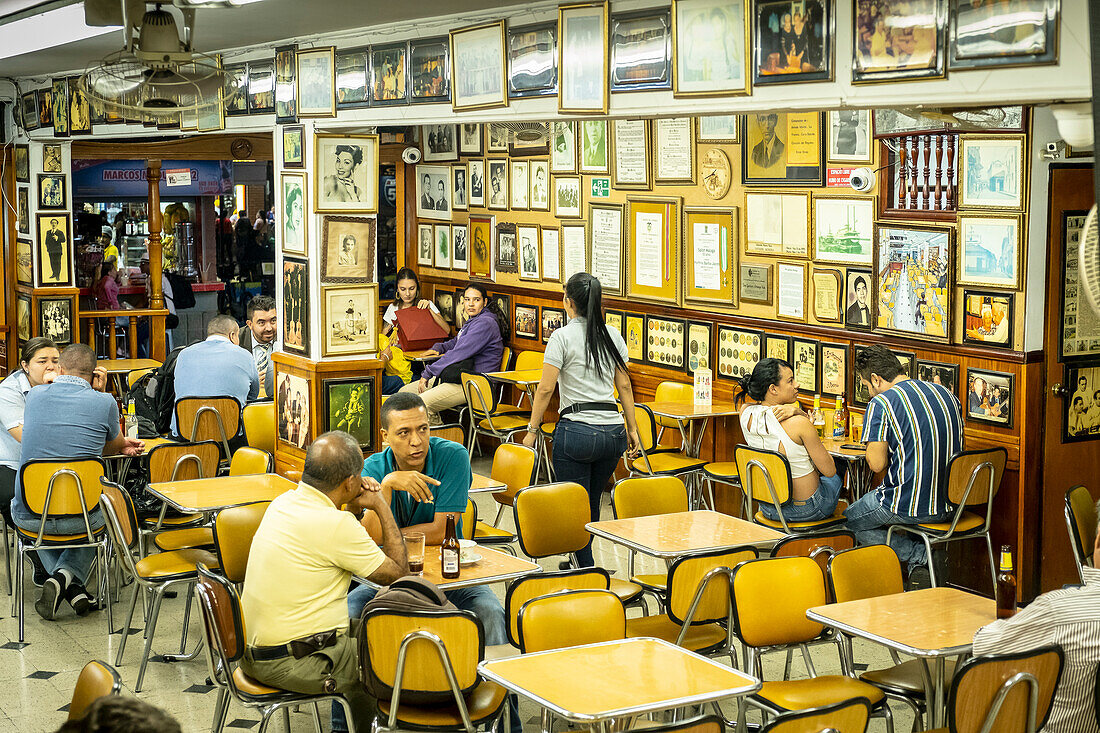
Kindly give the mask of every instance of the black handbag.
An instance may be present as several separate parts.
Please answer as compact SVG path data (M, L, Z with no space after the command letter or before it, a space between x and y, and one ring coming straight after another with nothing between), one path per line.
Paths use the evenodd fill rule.
M437 378L439 383L457 384L461 384L461 375L464 373L474 373L474 360L471 358L447 365L439 374Z

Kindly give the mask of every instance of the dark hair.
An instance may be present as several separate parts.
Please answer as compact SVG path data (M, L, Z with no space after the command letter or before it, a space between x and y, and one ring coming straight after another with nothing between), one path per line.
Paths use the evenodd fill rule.
M463 289L463 294L470 289L474 289L478 291L486 302L485 309L492 313L496 319L501 335L502 341L507 342L510 337L510 329L508 317L500 308L499 304L489 296L488 290L482 282L470 281Z
M388 429L390 415L395 412L401 412L421 408L427 411L426 405L420 395L412 392L399 392L392 395L388 396L382 404L380 411L379 421L382 428Z
M597 375L602 378L605 374L605 362L612 366L612 373L618 369L626 369L625 361L612 340L605 322L602 306L602 285L596 277L586 272L577 272L569 279L564 287L565 295L573 304L578 315L586 318L585 333L585 365L591 364Z
M23 363L29 362L37 352L45 348L49 348L58 349L56 343L51 339L47 337L34 337L25 342L20 352L20 362Z
M292 188L286 198L285 205L285 212L288 218L291 217L292 207L295 201L302 198L302 192L301 188Z
M860 284L863 284L866 289L867 285L867 281L863 275L860 275L855 278L853 285L853 289L858 288Z
M363 468L363 455L357 440L346 432L337 430L324 433L307 448L302 475L302 481L325 493L331 492L350 477L360 474Z
M402 305L402 301L400 295L396 293L396 287L399 282L403 280L410 279L417 283L417 298L420 294L420 285L418 277L415 271L407 267L399 269L394 280L395 286L395 292L396 296L394 300L394 307L399 309Z
M136 698L116 695L105 695L92 702L81 718L67 721L56 733L180 733L181 727L177 720L164 710Z
M278 307L273 297L264 295L259 295L252 298L249 302L246 308L246 320L251 321L256 311L267 311L274 310Z
M90 377L94 372L97 361L95 351L85 344L74 343L66 347L60 354L59 363L62 368L67 373Z
M225 314L219 314L211 318L207 325L207 335L222 335L227 336L238 331L240 327L235 317Z
M769 357L757 362L751 373L742 376L738 381L742 391L737 395L738 403L744 402L746 395L757 402L761 402L766 395L769 388L779 383L783 368L793 371L792 365L786 360Z
M347 153L351 155L354 165L357 166L363 162L363 154L360 146L342 145L337 145L333 154L338 157L341 153Z
M854 365L856 378L869 382L873 373L886 381L891 382L904 372L900 362L890 350L880 344L875 344L856 351Z
M108 275L117 269L117 261L115 257L109 257L104 259L101 268L101 277Z

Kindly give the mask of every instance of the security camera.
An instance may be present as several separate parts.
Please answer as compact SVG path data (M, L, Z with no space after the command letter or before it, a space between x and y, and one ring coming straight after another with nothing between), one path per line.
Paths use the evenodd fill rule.
M872 190L874 186L874 179L873 172L870 168L862 167L852 170L849 176L849 186L854 190L858 192L868 192Z
M1046 152L1052 154L1058 154L1060 147L1060 141L1051 141L1046 143Z
M411 146L404 148L402 155L402 160L407 164L413 165L419 163L422 159L422 153L418 148Z

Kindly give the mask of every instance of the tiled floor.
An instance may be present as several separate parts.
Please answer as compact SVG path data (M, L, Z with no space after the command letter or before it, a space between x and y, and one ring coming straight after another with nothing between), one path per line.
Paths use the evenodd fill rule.
M38 591L27 581L26 643L19 644L16 619L5 614L0 623L0 733L54 731L63 721L78 672L88 660L99 659L113 664L120 638L117 633L108 637L102 612L78 619L68 608L55 623L42 620L32 608ZM184 731L209 731L217 692L207 684L207 666L204 655L191 662L150 662L139 697L170 712L179 720ZM178 650L183 616L183 594L179 598L164 601L154 643L154 653L171 653ZM127 695L132 693L142 649L141 629L132 629L120 670ZM596 562L625 576L627 554L617 546L597 541L595 551ZM888 665L891 658L882 648L856 640L857 667ZM259 716L233 701L227 721L229 730L258 729ZM839 663L833 647L815 648L812 655L819 674L839 673ZM913 716L904 705L894 704L895 728L899 733L910 730ZM538 711L533 704L520 703L525 730L538 730ZM783 655L765 657L765 675L772 680L782 675ZM311 717L305 711L291 714L292 731L313 731ZM495 517L496 505L489 494L476 495L481 516ZM123 602L115 606L115 625L121 626L133 586L124 587ZM201 631L197 607L191 615L188 646L192 648ZM807 674L801 660L796 657L792 674L797 677ZM872 721L870 730L876 733L886 730L882 719ZM559 558L550 558L541 564L556 569ZM735 705L723 706L728 717L735 716ZM511 513L506 513L501 526L512 526ZM475 460L475 468L487 473L489 466ZM282 722L274 721L271 730L281 730ZM610 516L610 507L605 504L604 516ZM643 559L638 569L649 567ZM328 731L326 710L322 717Z

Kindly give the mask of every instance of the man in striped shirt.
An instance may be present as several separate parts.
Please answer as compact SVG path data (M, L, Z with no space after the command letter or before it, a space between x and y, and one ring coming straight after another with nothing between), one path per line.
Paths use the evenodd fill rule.
M1030 651L1049 644L1059 644L1064 652L1064 668L1053 698L1051 712L1041 733L1099 733L1100 729L1094 707L1094 684L1100 659L1100 568L1100 535L1093 554L1093 567L1083 567L1084 585L1064 588L1043 594L1014 616L986 625L975 634L973 648L974 655L1006 654Z
M883 485L851 504L845 512L848 526L860 544L884 544L889 525L944 521L947 517L946 488L949 459L963 447L961 406L957 397L941 385L908 378L897 358L885 346L873 345L856 352L855 374L872 396L865 414L862 439L867 446L866 461L873 472L885 471ZM923 544L907 532L895 532L890 543L913 575L915 568L924 568L926 560Z

